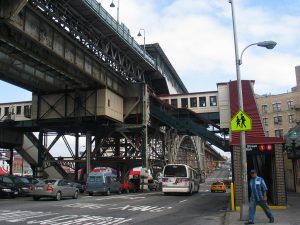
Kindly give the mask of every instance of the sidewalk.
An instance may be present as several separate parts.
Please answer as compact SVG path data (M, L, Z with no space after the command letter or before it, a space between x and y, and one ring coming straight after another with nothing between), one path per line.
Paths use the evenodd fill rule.
M300 194L298 193L289 193L288 196L288 209L277 210L273 209L272 212L274 216L275 220L275 221L274 225L300 225ZM225 220L225 225L241 225L245 223L247 221L241 221L239 220L240 216L240 212L239 212L230 211L226 213ZM255 221L254 221L256 225L269 225L268 221L270 221L268 219L262 210L257 210L256 214Z

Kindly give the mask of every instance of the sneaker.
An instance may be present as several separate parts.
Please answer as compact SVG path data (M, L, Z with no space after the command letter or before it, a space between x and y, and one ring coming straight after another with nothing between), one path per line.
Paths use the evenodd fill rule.
M270 218L269 221L269 223L274 223L274 218Z
M248 222L246 222L245 225L252 224L254 224L254 222L250 221Z

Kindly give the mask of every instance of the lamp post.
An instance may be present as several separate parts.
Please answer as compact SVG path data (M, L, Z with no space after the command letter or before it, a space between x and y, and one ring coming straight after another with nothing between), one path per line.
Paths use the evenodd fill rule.
M117 0L117 22L119 25L119 0ZM115 7L114 0L112 0L111 4L110 5L111 8L114 8Z
M144 55L144 57L146 52L145 49L145 29L141 28L138 33L137 36L140 36L138 37L142 36L141 31L143 31L144 45L143 44Z
M238 96L239 110L242 111L244 110L243 103L242 85L240 71L240 66L242 63L242 58L243 54L247 48L248 48L255 45L260 47L264 47L268 49L272 49L276 46L276 42L271 41L267 41L254 43L249 45L244 48L240 57L239 56L237 36L235 17L234 5L234 1L232 0L228 0L231 5L232 18L233 28L234 41L235 51L236 66L237 82ZM249 206L248 197L248 190L247 169L247 165L246 144L245 131L241 131L240 134L240 140L241 162L242 185L242 203L240 209L240 220L248 220L248 210Z

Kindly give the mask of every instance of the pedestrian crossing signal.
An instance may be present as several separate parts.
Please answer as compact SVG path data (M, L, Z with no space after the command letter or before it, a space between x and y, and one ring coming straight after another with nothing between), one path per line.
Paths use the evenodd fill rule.
M252 130L252 120L245 112L241 111L239 111L231 120L231 131L233 132L244 131L248 131Z

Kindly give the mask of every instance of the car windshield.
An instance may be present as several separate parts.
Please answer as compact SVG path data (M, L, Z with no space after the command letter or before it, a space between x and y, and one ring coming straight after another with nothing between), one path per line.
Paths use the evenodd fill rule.
M3 177L3 183L6 183L13 184L13 180L11 178L7 177Z
M24 183L25 182L21 182L23 181L18 177L11 177L14 182L20 184L20 183Z
M165 167L164 174L165 177L187 177L187 174L186 167L182 165L169 165Z
M50 185L54 185L56 182L56 180L45 180L44 183Z
M28 179L24 177L20 177L19 179L24 183L29 184L30 183Z
M223 183L221 182L217 182L213 183L213 185L223 185Z
M95 182L95 176L90 176L88 179L89 182Z

